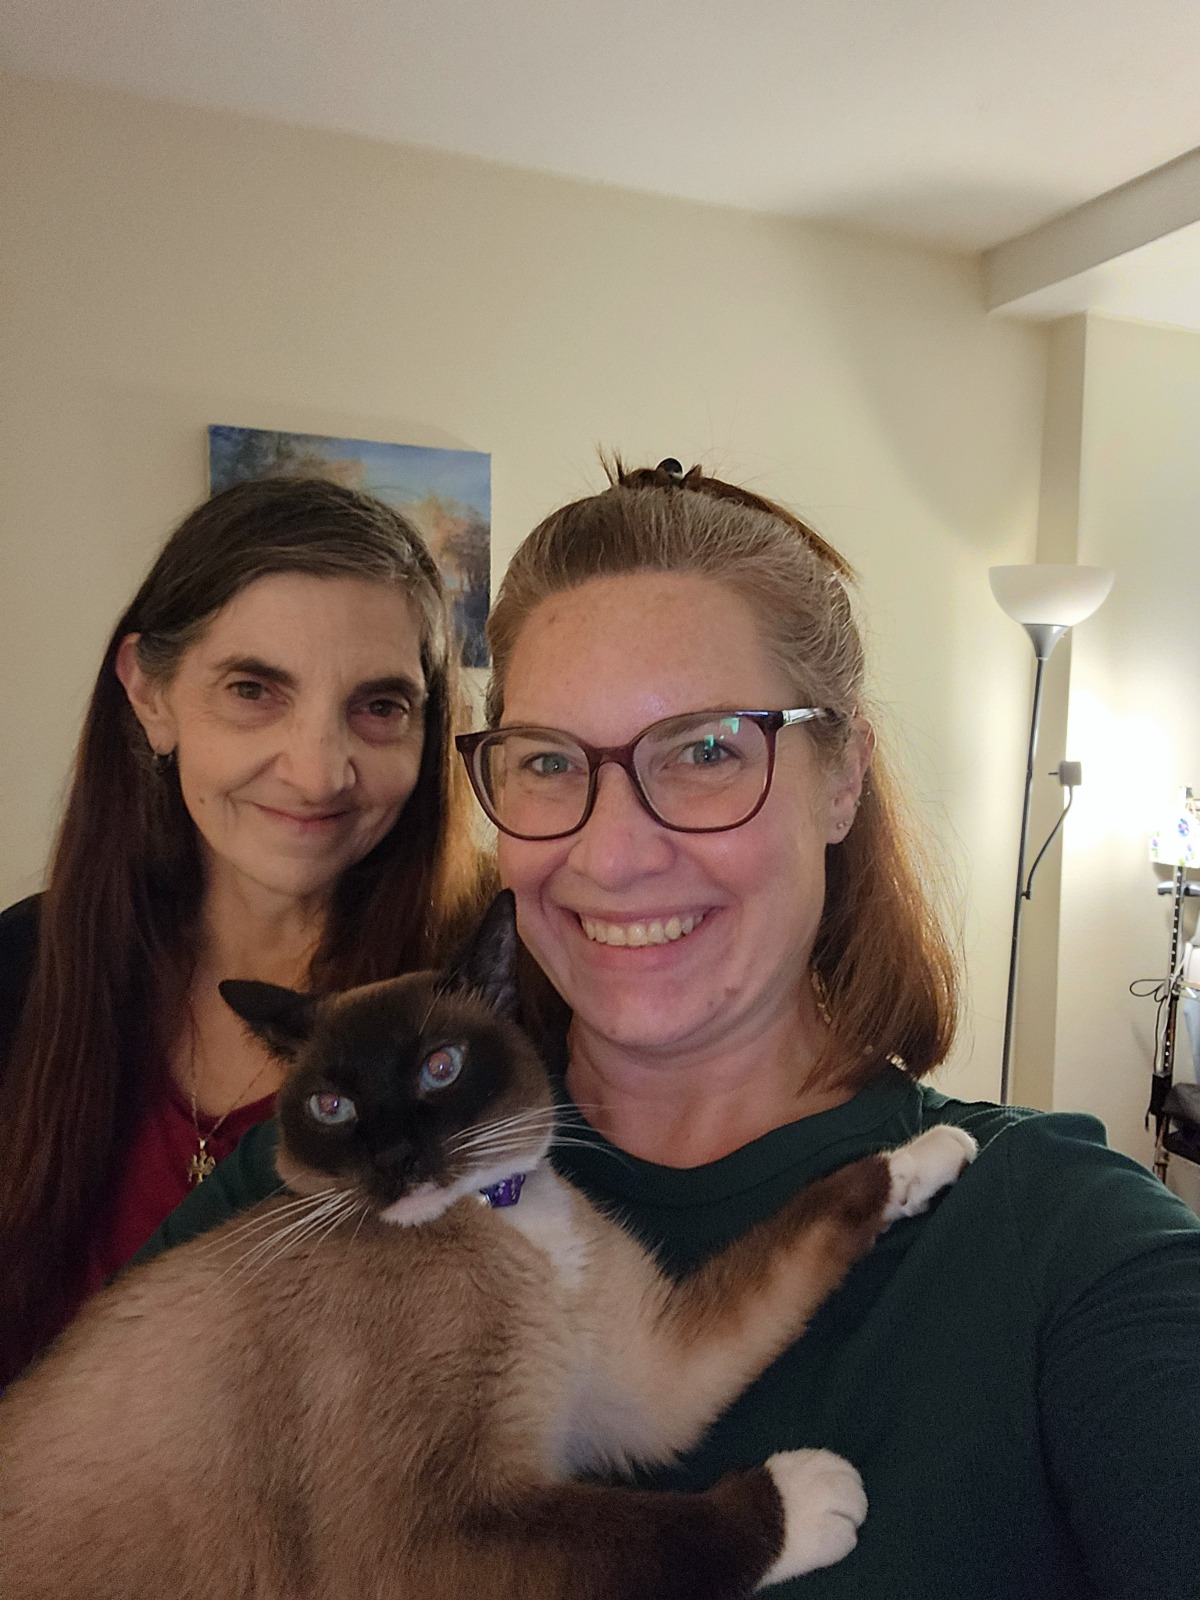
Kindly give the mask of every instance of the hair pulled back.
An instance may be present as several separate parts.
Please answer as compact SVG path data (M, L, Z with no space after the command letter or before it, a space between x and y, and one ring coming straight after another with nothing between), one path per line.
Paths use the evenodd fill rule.
M487 625L493 660L487 715L493 727L502 719L506 676L519 635L533 611L548 598L596 579L645 573L685 573L711 578L748 604L759 626L762 647L792 687L794 705L822 705L841 713L837 719L804 727L822 759L835 764L863 707L864 654L848 591L855 574L844 558L797 516L762 497L669 460L656 468L627 470L616 459L608 465L611 487L553 512L526 538L510 562ZM946 1059L956 1026L957 973L953 953L921 882L912 832L901 817L884 762L876 750L854 825L843 841L826 849L826 896L811 961L811 974L830 1020L829 1048L819 1070L852 1088L873 1075L888 1057L917 1079Z
M123 638L136 633L138 661L150 676L166 683L222 606L257 579L280 572L395 584L417 609L426 692L424 751L415 790L390 833L338 882L308 981L322 991L351 986L433 963L475 906L479 864L469 836L470 798L452 748L460 695L456 657L437 567L414 528L394 510L366 495L322 479L280 478L244 483L215 496L189 514L167 541L108 642L82 729L72 782L40 912L35 970L3 1077L6 1091L0 1138L0 1383L17 1370L68 1310L82 1266L89 1224L105 1201L119 1151L170 1050L191 971L203 881L196 831L184 804L175 766L156 763L114 670Z

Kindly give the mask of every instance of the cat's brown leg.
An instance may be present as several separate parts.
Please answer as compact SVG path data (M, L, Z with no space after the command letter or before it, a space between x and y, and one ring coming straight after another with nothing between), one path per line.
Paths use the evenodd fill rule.
M973 1142L957 1128L938 1127L895 1152L861 1159L802 1189L776 1213L682 1281L671 1282L643 1257L640 1314L633 1314L631 1298L599 1307L594 1322L597 1345L596 1388L585 1429L609 1459L656 1460L690 1447L719 1412L789 1344L801 1335L814 1313L894 1217L924 1209L932 1193L952 1181L973 1153Z
M825 1451L797 1451L777 1456L761 1468L726 1476L705 1494L661 1493L628 1488L571 1483L535 1489L505 1510L482 1515L460 1543L438 1561L433 1581L421 1577L423 1594L510 1600L699 1600L743 1600L762 1586L841 1560L854 1546L867 1506L858 1475L848 1463Z

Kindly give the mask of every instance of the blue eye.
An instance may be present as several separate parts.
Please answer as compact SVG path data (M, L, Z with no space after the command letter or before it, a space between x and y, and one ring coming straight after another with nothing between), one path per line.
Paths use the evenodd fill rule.
M447 1086L455 1081L461 1072L465 1056L465 1047L460 1045L448 1045L431 1052L422 1063L419 1072L419 1085L422 1090L433 1091Z
M686 764L697 766L712 766L721 764L732 758L733 752L713 735L706 735L701 739L681 748L680 759Z
M539 777L544 777L561 775L569 770L570 763L566 755L561 752L552 751L531 757L526 763L527 767Z
M353 1101L349 1097L329 1091L313 1093L306 1103L306 1108L311 1118L320 1125L327 1127L344 1126L357 1120L357 1111Z

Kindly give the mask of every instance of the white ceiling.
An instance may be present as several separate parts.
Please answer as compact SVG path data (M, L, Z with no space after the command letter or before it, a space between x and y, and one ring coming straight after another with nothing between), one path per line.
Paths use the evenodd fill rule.
M1200 3L1188 0L741 0L370 0L5 0L0 10L0 62L31 75L79 80L171 100L413 143L680 197L839 222L953 249L981 250L1024 233L1200 145Z

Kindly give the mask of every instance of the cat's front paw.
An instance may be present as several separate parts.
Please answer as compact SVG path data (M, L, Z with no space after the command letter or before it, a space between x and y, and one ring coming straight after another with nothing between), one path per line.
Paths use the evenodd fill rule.
M940 1124L886 1155L891 1176L891 1189L884 1215L885 1223L890 1223L902 1216L914 1216L926 1210L935 1194L955 1181L979 1151L976 1142L964 1129L951 1124Z
M760 1589L835 1563L847 1555L857 1544L858 1529L867 1515L867 1502L860 1475L849 1462L827 1450L798 1450L774 1454L765 1464L784 1507L784 1543L780 1555L756 1588Z

